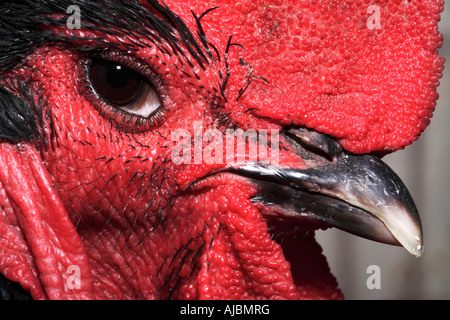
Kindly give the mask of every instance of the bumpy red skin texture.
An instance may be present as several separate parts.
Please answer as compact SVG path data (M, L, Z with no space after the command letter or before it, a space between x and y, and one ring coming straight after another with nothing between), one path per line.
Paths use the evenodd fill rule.
M243 104L261 109L257 114L288 123L301 124L336 137L347 150L357 153L397 150L413 142L428 124L438 95L435 90L443 68L443 59L436 54L436 48L440 46L442 38L437 32L436 20L443 6L441 1L399 1L379 3L381 29L369 29L366 24L372 12L367 13L372 1L331 2L302 1L297 5L288 1L279 1L269 6L263 2L241 3L235 9L246 17L244 24L233 32L236 36L233 40L242 44L247 50L243 54L251 64L254 74L270 79L270 95L265 84L253 89L252 95L247 95ZM220 20L224 18L216 11L217 19L213 14L207 19Z
M164 124L155 130L128 136L102 116L92 103L86 100L79 79L85 77L78 54L53 48L44 48L29 58L25 66L13 73L33 80L35 85L48 94L58 138L57 148L40 153L31 145L1 146L1 247L0 271L11 280L18 281L37 298L177 298L196 299L225 298L314 299L343 297L312 235L281 245L270 239L265 218L248 199L257 191L250 183L227 176L209 180L196 190L186 189L190 184L224 165L198 165L176 166L168 160L174 143L168 138L172 129L183 128L192 131L192 121L202 120L206 127L216 122L208 101L208 90L219 84L218 69L224 74L224 60L203 71L199 68L182 70L189 73L195 71L201 78L191 77L189 86L173 66L179 64L174 56L164 56L152 46L135 54L151 65L163 82L168 96ZM223 54L229 38L245 47L232 46L228 55L230 76L226 89L227 102L221 112L242 128L280 128L287 124L299 124L335 136L347 150L358 153L399 149L414 141L429 122L437 95L435 91L444 62L435 52L441 41L436 25L443 3L439 1L390 1L380 5L382 29L370 30L366 25L370 1L354 1L350 3L295 1L237 1L231 5L225 1L165 1L193 30L197 29L190 10L198 15L213 7L220 6L202 18L202 24L209 41ZM280 165L301 168L311 166L288 151L280 151ZM68 288L69 275L67 270L70 265L80 266L82 288ZM249 78L252 83L238 101L239 90L247 85Z

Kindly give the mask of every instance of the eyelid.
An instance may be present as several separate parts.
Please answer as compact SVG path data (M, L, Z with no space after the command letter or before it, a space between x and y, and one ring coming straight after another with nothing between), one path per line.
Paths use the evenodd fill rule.
M138 73L150 82L151 85L155 87L158 91L163 90L163 85L161 80L151 68L144 62L140 59L136 57L128 55L122 52L114 51L110 51L108 52L103 52L93 56L93 58L102 59L120 64Z

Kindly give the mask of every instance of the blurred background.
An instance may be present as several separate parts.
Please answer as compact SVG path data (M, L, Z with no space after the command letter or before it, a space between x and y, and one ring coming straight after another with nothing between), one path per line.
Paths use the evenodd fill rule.
M421 215L424 235L424 254L418 259L411 255L403 248L384 245L357 237L335 229L317 232L317 239L321 243L333 273L337 278L345 297L351 299L450 299L450 3L447 2L439 25L440 31L444 36L444 44L440 51L440 55L446 58L446 68L438 90L440 97L430 125L418 140L404 150L396 152L383 158L402 179L411 192ZM366 269L371 265L380 266L380 289L368 289L366 282L369 276Z

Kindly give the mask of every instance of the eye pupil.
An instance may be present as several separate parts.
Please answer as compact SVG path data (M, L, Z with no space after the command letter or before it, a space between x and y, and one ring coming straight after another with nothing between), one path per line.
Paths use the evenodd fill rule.
M128 68L114 62L96 59L92 61L89 72L92 85L99 95L110 103L117 106L124 106L132 103L140 95L143 82L143 78L136 72Z
M125 87L130 81L132 76L128 70L119 65L115 65L111 68L107 69L107 73L106 75L108 83L112 86L119 88Z

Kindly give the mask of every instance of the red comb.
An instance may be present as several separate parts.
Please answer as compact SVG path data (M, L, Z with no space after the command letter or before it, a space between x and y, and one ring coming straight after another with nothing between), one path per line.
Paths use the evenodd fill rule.
M207 36L213 40L223 41L223 34L233 34L233 41L242 45L245 49L234 55L230 53L230 68L233 72L233 56L235 65L244 63L247 74L230 80L228 89L237 95L248 73L267 79L271 84L261 81L252 83L252 89L240 98L238 104L244 104L248 108L258 108L257 115L309 127L336 137L347 150L357 153L398 150L413 142L429 124L438 96L436 88L442 75L444 59L438 55L437 49L442 45L442 36L438 31L438 23L444 2L439 0L415 1L400 0L394 1L359 0L355 1L281 1L269 5L264 1L248 2L241 8L235 3L232 10L214 10L203 17Z

